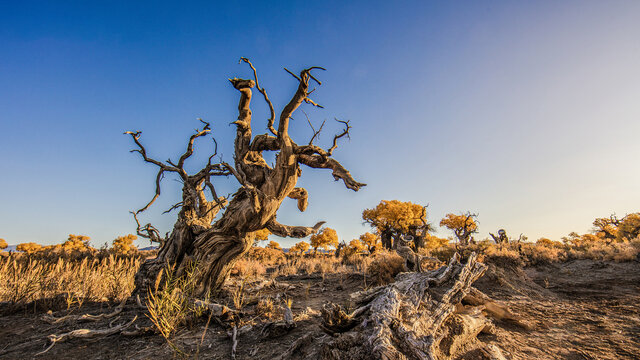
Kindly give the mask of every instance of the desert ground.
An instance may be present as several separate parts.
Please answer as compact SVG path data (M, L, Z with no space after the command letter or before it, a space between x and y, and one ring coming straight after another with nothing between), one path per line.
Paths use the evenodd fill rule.
M325 303L334 303L353 311L352 293L394 282L393 277L402 275L402 261L396 254L383 252L377 256L343 259L327 254L302 256L288 255L269 260L246 259L241 261L216 298L216 302L239 312L235 319L205 313L187 317L168 338L161 336L146 313L133 298L97 301L88 299L80 304L68 301L67 295L21 303L3 302L0 320L0 359L67 359L71 358L108 359L194 358L217 359L332 358L367 359L369 355L338 348L336 340L348 335L326 331L321 311ZM558 259L537 257L534 262L518 254L510 247L481 258L488 270L472 285L512 313L514 318L493 318L491 331L478 333L477 344L497 346L506 359L640 359L640 263L636 257L617 261L591 258ZM51 344L50 336L80 329L110 329L129 322L136 316L136 328L146 330L100 336L91 339L75 338L59 342L42 354ZM91 321L72 318L55 322L65 315L110 314L122 303L124 308L117 316ZM288 301L296 326L271 332L269 325L282 321ZM472 349L453 355L457 359L490 358ZM4 256L5 273L11 260Z

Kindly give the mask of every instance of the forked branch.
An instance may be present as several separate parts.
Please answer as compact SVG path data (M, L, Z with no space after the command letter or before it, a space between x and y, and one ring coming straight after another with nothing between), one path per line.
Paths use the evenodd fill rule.
M257 71L253 65L248 58L242 57L241 56L241 60L248 64L251 68L254 74L254 78L257 90L262 94L265 101L269 107L270 112L270 116L268 120L267 126L269 130L272 134L277 136L277 132L274 127L275 115L274 107L267 94L266 90L262 87L260 87L258 79Z

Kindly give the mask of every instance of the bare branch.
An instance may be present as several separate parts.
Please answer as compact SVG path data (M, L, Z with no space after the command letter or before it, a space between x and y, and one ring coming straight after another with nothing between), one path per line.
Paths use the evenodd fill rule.
M267 223L266 227L271 233L281 237L303 238L310 235L318 232L321 227L325 222L318 222L315 226L311 227L299 226L292 226L280 224L275 218Z
M241 57L241 61L246 62L251 68L253 70L256 87L258 91L262 94L269 107L270 112L270 116L267 126L269 130L273 135L278 135L274 127L275 114L274 107L267 94L265 89L259 86L257 71L251 62L246 57Z
M155 201L160 195L161 192L160 187L160 183L162 179L165 175L163 174L165 170L161 168L158 173L156 179L156 189L154 197L151 200L148 204L139 210L135 212L137 213L142 212L149 208Z
M143 227L141 227L140 223L137 217L137 212L129 212L133 215L137 225L136 234L142 237L149 239L152 243L154 242L158 243L162 245L166 239L160 237L159 232L155 227L148 223ZM168 238L168 233L167 236Z
M352 127L349 124L349 120L346 121L335 119L338 122L344 124L345 127L342 133L339 134L334 136L333 143L332 147L327 151L327 155L331 156L333 152L337 147L337 140L345 136L350 139L349 132L349 131Z
M323 121L321 125L317 131L315 129L309 118L308 114L303 110L302 111L307 119L307 121L313 132L313 134L309 142L309 145L312 145L315 138L319 135L322 130L324 126L326 121Z
M187 148L186 152L181 156L176 167L183 170L184 163L186 159L190 157L193 153L193 146L195 139L199 137L204 136L210 132L210 123L206 122L199 118L198 120L205 124L202 130L197 130L196 128L196 133L190 137Z
M308 83L310 78L314 79L319 85L320 83L316 78L311 75L311 70L318 69L325 70L320 67L312 67L307 69L302 70L299 77L292 73L292 72L285 68L285 70L296 78L299 82L298 89L290 101L281 112L278 130L278 137L280 140L284 139L288 139L288 131L289 121L293 113L300 105L304 101L308 102L317 106L314 102L308 99L309 92L308 91Z
M131 131L127 131L123 134L129 134L140 149L134 149L129 152L137 152L141 154L145 162L151 163L159 167L165 171L179 172L179 169L172 164L169 164L172 166L168 166L161 162L154 159L147 157L146 150L139 140L141 136L142 132L140 131L133 132Z
M183 206L184 202L185 201L180 201L172 206L172 207L167 210L163 212L163 214L170 213L172 210L177 209Z
M311 155L301 154L297 157L301 163L313 168L323 168L332 169L333 171L332 175L336 181L341 180L344 182L346 187L355 191L358 191L362 186L366 186L366 184L355 181L349 172L337 160L330 158L324 158L320 155Z

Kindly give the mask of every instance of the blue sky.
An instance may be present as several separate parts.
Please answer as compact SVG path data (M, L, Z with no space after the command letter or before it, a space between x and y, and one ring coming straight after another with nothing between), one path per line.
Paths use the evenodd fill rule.
M297 84L281 67L297 70L317 64L329 70L318 75L324 82L313 97L326 109L305 109L316 124L325 119L350 119L354 128L351 141L344 141L334 155L367 187L356 194L333 181L328 171L305 169L299 184L310 191L310 204L306 213L297 213L294 200L283 203L278 220L293 225L311 225L323 219L347 241L367 230L360 217L362 209L375 206L381 199L396 199L429 205L429 219L436 224L446 212L478 211L481 238L501 227L514 235L558 238L572 231L587 232L594 217L640 211L640 148L637 138L640 128L640 27L637 22L640 1L489 2L431 1L401 2L171 2L13 2L5 1L0 4L0 236L12 244L31 241L47 244L60 243L70 233L90 235L97 246L136 229L128 212L145 204L153 194L154 168L127 151L133 147L123 130L141 130L149 153L159 159L177 158L200 117L210 121L226 161L230 161L238 95L225 79L251 76L246 66L237 64L240 56L248 56L260 71L261 81L278 109L287 103ZM180 196L180 183L166 178L161 200L142 217L168 232L176 214L162 215ZM260 101L253 101L254 133L263 133L267 110ZM205 161L212 146L208 140L199 143L190 165L194 171ZM302 143L310 137L310 129L299 113L291 132ZM319 142L327 146L338 127L330 122ZM216 185L221 193L232 193L238 185L221 179ZM437 235L450 235L442 228Z

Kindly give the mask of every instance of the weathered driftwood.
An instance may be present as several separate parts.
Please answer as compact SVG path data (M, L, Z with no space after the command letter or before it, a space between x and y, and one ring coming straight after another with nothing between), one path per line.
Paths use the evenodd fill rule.
M466 297L472 289L471 285L486 271L487 267L476 260L476 254L471 255L465 265L460 263L456 253L448 265L431 272L402 273L397 276L395 283L352 294L352 301L358 307L353 313L348 314L335 304L326 305L322 310L323 329L336 338L324 345L322 356L328 359L447 359L484 347L476 338L479 332L492 330L491 322L483 314L483 307L466 307L461 304L462 299ZM499 350L492 349L491 354Z

